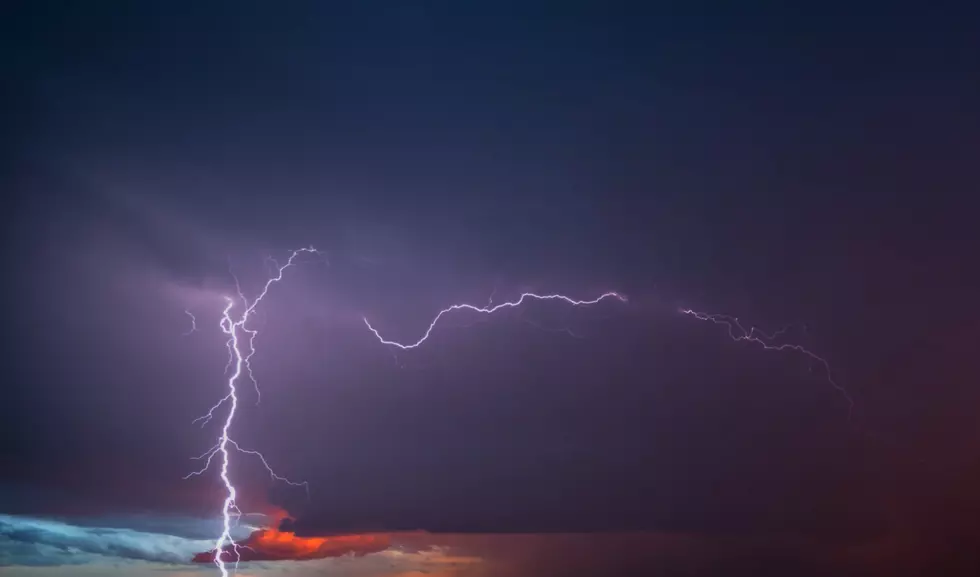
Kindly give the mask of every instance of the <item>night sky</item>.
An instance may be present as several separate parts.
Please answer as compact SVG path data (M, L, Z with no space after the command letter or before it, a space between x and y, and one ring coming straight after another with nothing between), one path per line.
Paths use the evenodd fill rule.
M273 482L255 459L233 454L233 470L246 513L237 537L261 547L263 535L327 539L317 553L263 553L238 575L506 577L980 575L980 376L975 359L980 323L976 196L980 179L980 57L976 8L904 3L391 2L9 2L0 11L0 177L3 255L0 432L0 575L208 575L218 570L193 558L214 546L224 496L216 471L183 481L221 430L191 422L225 394L225 338L218 325L226 295L254 295L293 249L314 245L321 256L303 255L256 310L254 371L263 397L245 382L232 436L245 447L262 451L279 474L308 481L310 492ZM461 310L445 316L424 345L410 352L383 345L363 326L365 317L388 338L414 342L444 306L514 300L526 291L590 299L611 290L629 297L578 308L556 302L533 302L487 316ZM678 313L685 308L737 316L746 325L777 331L829 361L833 374L804 355L730 340L726 328Z

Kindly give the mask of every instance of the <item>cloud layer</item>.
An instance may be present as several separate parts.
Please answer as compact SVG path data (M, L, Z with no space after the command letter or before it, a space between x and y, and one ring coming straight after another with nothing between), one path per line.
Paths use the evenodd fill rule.
M240 536L242 569L248 576L319 575L390 577L420 572L441 577L533 577L546 574L575 577L651 575L692 575L736 577L743 575L790 574L802 577L834 574L842 577L876 575L892 577L920 575L940 570L945 575L976 575L977 555L953 554L965 548L965 539L940 545L917 534L896 534L859 543L835 543L788 535L718 535L671 533L515 534L442 534L422 532L375 533L305 537L270 528ZM72 573L137 576L154 574L161 569L189 575L205 570L213 559L212 540L199 538L202 520L146 519L126 528L115 527L79 525L41 518L0 515L0 575L58 575L73 565Z
M83 563L90 560L90 556L97 556L175 564L186 563L195 552L207 547L209 542L167 534L146 532L122 528L84 527L51 520L0 515L0 565L53 565Z

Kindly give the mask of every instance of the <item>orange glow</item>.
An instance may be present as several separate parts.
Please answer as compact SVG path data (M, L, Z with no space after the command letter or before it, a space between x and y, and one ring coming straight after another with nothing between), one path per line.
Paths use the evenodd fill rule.
M383 551L391 545L390 536L383 534L347 535L323 537L301 537L292 532L284 532L273 529L264 529L253 532L248 539L240 543L239 553L242 561L303 560L319 559L347 555L359 556ZM196 554L192 561L201 563L214 561L214 551Z
M260 550L281 553L285 556L292 559L329 557L352 553L361 555L386 549L390 543L390 539L384 535L357 535L322 537L299 537L291 532L281 532L274 530L257 531L249 540L249 545Z

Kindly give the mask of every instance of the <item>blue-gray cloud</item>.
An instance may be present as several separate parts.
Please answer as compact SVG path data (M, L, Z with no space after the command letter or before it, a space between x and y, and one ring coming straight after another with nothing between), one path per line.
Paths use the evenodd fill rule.
M0 566L21 565L48 565L79 564L89 562L96 556L174 564L187 564L196 552L208 549L211 545L211 541L188 538L170 534L147 532L124 528L94 527L79 526L57 521L0 515Z

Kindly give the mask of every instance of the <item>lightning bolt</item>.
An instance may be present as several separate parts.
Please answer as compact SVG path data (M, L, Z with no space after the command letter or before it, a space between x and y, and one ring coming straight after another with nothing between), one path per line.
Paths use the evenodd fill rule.
M215 563L223 577L228 577L228 569L225 557L226 548L230 548L229 555L233 555L236 569L240 560L239 546L231 536L233 521L237 521L243 514L237 505L237 490L231 479L229 471L231 450L258 458L273 480L284 482L290 485L309 489L305 482L294 482L275 473L264 456L260 452L243 448L229 436L239 403L237 383L243 374L247 374L259 395L258 383L252 372L250 361L255 352L255 338L258 331L247 326L250 316L269 291L271 286L281 281L286 269L294 265L295 258L304 253L320 254L312 247L295 250L284 265L277 265L277 272L267 280L260 294L250 303L243 293L238 280L234 275L238 298L243 306L242 312L236 317L231 316L237 299L225 297L226 303L219 325L223 333L228 335L227 346L229 357L225 372L232 371L227 381L227 394L194 422L203 421L202 426L210 422L216 411L226 403L230 405L217 442L213 447L195 459L205 461L204 467L187 475L184 479L201 475L209 470L216 456L220 459L220 477L225 487L226 493L222 509L223 530L215 543Z
M227 381L227 394L211 407L208 412L194 420L205 426L226 403L230 405L217 442L207 451L194 459L204 461L203 467L186 475L185 479L202 475L209 470L216 457L220 462L220 477L227 493L222 506L223 529L215 543L215 563L223 577L228 577L228 565L233 559L236 569L241 558L239 545L231 536L233 522L239 520L243 514L237 505L237 491L229 472L232 451L258 458L273 480L309 490L308 483L293 481L276 473L261 452L243 448L229 435L239 403L238 382L245 373L255 388L257 401L261 399L258 383L254 376L250 362L255 352L255 341L258 331L247 326L250 317L273 285L281 281L287 268L293 266L295 259L302 253L318 253L313 247L295 250L283 266L269 257L266 262L274 266L275 271L265 284L260 294L250 303L242 291L238 279L234 276L238 297L244 307L238 316L231 315L237 300L227 296L219 327L228 337L226 344L229 356L225 369L226 374L231 371ZM483 307L464 303L454 304L437 312L422 336L416 342L406 343L385 339L366 317L362 317L363 322L380 343L403 350L415 349L428 340L440 320L448 314L462 309L489 315L506 308L515 308L530 300L558 300L577 307L597 304L608 298L628 303L627 297L616 292L606 292L591 300L577 300L561 294L542 295L524 292L515 300L493 305L493 293L487 305ZM686 309L678 312L726 327L732 340L753 342L766 350L795 350L823 366L829 383L844 396L853 411L854 402L846 389L834 381L829 362L799 344L776 342L787 329L768 334L754 327L746 330L736 317L704 313ZM185 311L192 319L192 332L197 329L195 317L189 311Z
M527 300L559 300L574 306L594 305L606 299L616 299L622 302L627 302L627 297L615 292L607 292L592 300L576 300L561 294L540 295L532 293L522 293L517 300L506 302L493 306L480 307L468 304L455 304L439 311L433 319L422 337L413 343L403 343L384 339L377 329L373 327L366 317L362 318L367 327L382 344L392 346L404 350L408 350L416 348L426 341L429 337L441 318L446 314L459 310L468 310L488 315L502 309L518 307Z
M739 322L738 318L727 315L706 313L681 308L678 312L698 319L727 327L729 336L736 342L745 341L757 344L767 351L784 351L793 350L808 357L823 366L828 383L844 397L848 404L848 419L850 420L855 403L848 391L834 380L832 370L827 360L801 345L796 343L776 342L787 332L789 326L768 334L753 326L747 329ZM516 300L492 306L493 298L492 293L487 305L483 307L467 304L455 304L443 309L437 313L422 336L416 342L406 343L385 339L366 317L362 320L379 342L405 351L417 348L429 338L442 316L457 310L468 310L488 315L504 308L518 307L528 299L537 300L560 300L574 306L593 305L609 298L617 299L622 302L627 302L627 298L616 292L607 292L592 300L576 300L561 294L540 295L532 293L524 293ZM566 329L572 337L579 337Z
M753 326L747 330L740 322L738 318L729 315L705 313L687 309L679 309L679 312L702 321L706 321L726 327L729 337L736 342L748 342L756 344L769 351L795 351L808 357L822 366L828 383L844 397L848 404L848 419L850 420L855 403L848 391L834 380L830 364L823 358L802 345L794 343L780 343L776 341L787 331L789 327L784 328L772 333L766 333Z

